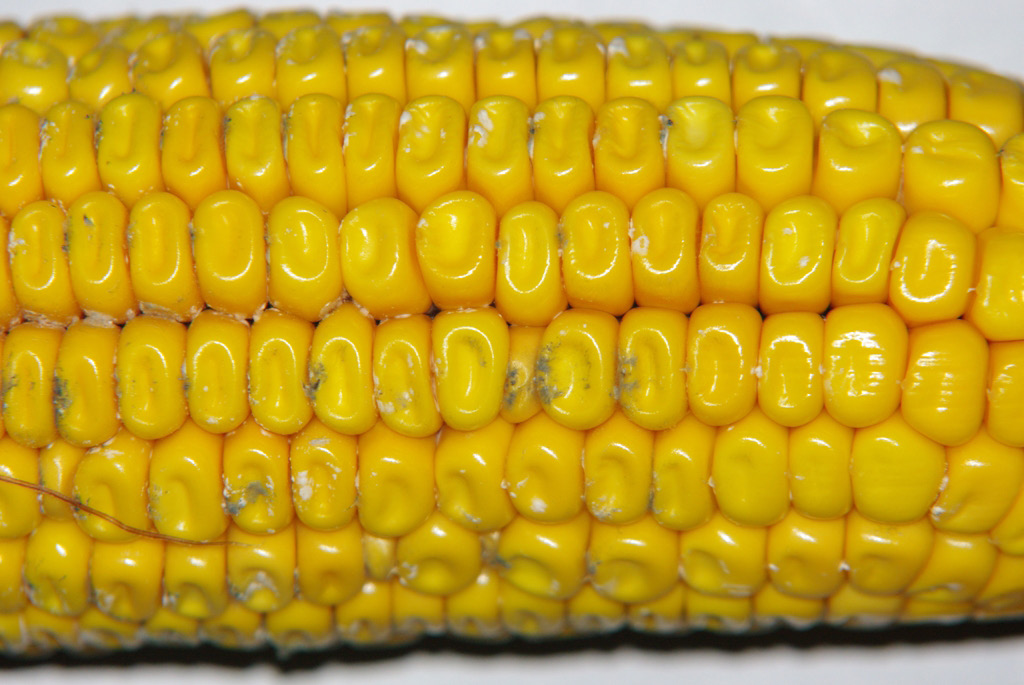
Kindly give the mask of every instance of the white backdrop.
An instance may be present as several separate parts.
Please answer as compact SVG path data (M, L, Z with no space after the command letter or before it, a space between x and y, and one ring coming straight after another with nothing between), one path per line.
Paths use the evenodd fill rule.
M151 685L221 683L240 676L255 683L360 683L504 683L574 681L583 685L622 683L714 682L718 685L758 683L906 683L1021 682L1024 674L1024 624L912 630L894 634L784 633L767 637L718 639L702 636L646 643L637 637L537 648L521 645L500 649L475 649L437 642L387 655L361 655L346 651L315 659L299 659L280 666L265 655L255 658L203 653L198 664L190 655L160 654L82 664L65 661L23 666L0 660L0 681L6 684L117 685L145 678ZM556 6L549 0L523 0L483 3L470 0L389 0L388 9L397 14L436 11L458 18L493 17L508 19L550 13L587 18L643 18L653 22L708 26L765 33L816 35L840 40L907 47L931 56L957 57L1018 78L1024 77L1024 1L1016 0L872 0L833 4L814 0L679 0L624 3L620 0L565 0ZM90 0L87 7L81 0L0 0L0 15L24 21L52 12L74 12L90 17L120 13L202 9L206 11L239 5L241 0L149 0ZM280 8L282 0L247 0L251 8ZM301 6L331 7L323 2L305 2ZM362 3L354 8L376 8Z

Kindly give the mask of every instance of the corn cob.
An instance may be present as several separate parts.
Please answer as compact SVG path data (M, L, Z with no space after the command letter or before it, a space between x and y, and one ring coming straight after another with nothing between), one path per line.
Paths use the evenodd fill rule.
M887 50L692 30L534 20L513 26L456 24L432 18L237 12L214 16L87 23L63 16L26 27L0 24L0 302L0 650L15 654L133 647L144 642L311 648L337 643L388 644L442 631L469 638L576 636L626 627L648 632L987 619L1024 614L1024 109L1020 83L980 71Z

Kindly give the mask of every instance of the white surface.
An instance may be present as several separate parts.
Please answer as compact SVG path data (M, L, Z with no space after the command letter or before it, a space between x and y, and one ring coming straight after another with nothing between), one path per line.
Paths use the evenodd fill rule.
M838 637L833 632L823 641L789 635L773 638L713 640L681 638L676 649L659 640L657 648L641 648L637 639L534 653L522 648L511 651L438 648L406 651L392 657L344 663L346 653L297 668L281 668L265 660L249 665L243 656L238 666L189 663L188 658L170 663L140 663L62 666L55 665L13 666L0 661L0 682L51 685L116 684L144 679L153 685L189 680L195 685L224 682L240 676L251 682L352 683L527 683L569 681L587 685L610 683L715 683L721 685L748 683L911 683L1020 682L1024 669L1024 628L965 628L952 632L938 631L936 639L921 639L905 633L891 644L869 636ZM783 35L815 35L844 41L906 47L930 56L958 57L1019 78L1024 76L1024 3L1020 0L867 0L833 5L813 0L683 0L625 3L620 0L567 1L557 5L546 0L520 0L491 5L465 0L391 0L387 7L396 14L435 11L458 18L487 16L507 19L550 13L591 19L633 17L657 23L709 26ZM205 9L238 6L240 1L211 0L190 2L119 0L36 0L31 2L0 1L0 14L23 21L56 11L70 11L92 17L115 13ZM278 0L249 0L250 7L279 8ZM302 6L329 7L325 3L307 2Z

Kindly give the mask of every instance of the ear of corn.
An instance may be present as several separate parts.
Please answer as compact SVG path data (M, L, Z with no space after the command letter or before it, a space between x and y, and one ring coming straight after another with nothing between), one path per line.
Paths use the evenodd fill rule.
M440 18L238 12L89 24L67 16L0 29L0 391L0 649L16 654L131 647L144 642L309 648L335 643L388 644L440 631L475 638L575 636L625 627L651 632L984 619L1024 614L1024 99L1020 83L982 71L885 50L694 30L534 20L511 26L454 24Z

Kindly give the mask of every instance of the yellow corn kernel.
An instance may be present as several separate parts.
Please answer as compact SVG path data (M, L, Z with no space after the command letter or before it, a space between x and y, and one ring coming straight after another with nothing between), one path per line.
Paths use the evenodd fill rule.
M974 234L993 225L998 211L1000 181L999 160L991 141L985 133L973 125L957 121L937 121L921 125L908 136L905 147L903 193L905 206L909 214L926 210L942 212L964 223Z
M223 611L209 618L203 620L201 624L201 635L203 640L223 648L244 649L251 649L263 643L264 639L262 632L263 615L245 607L241 601L231 600Z
M363 529L362 544L363 564L367 578L372 580L383 581L393 578L396 574L397 563L396 559L397 537L379 537ZM423 521L428 516L429 512L423 514Z
M666 187L647 194L635 205L631 219L631 254L636 303L641 306L659 307L690 312L699 304L699 288L697 272L698 230L698 207L685 192Z
M294 194L308 198L321 204L336 217L344 216L348 206L348 193L346 188L344 155L342 140L343 104L341 100L319 93L312 93L300 97L291 104L285 124L285 154L289 176Z
M147 531L151 526L148 510L147 484L152 444L136 436L124 427L114 437L102 445L88 450L79 463L74 475L72 495L74 499L115 519L120 524ZM120 542L136 539L136 534L99 517L80 510L75 512L80 528L90 537L107 542Z
M31 489L12 484L0 484L0 540L19 538L29 534L40 524L41 516L38 494ZM12 478L32 483L38 483L40 479L37 450L19 444L9 437L0 438L0 474Z
M11 103L0 107L0 188L4 189L0 197L0 211L12 217L23 207L33 202L43 199L43 182L40 166L40 116L21 104Z
M903 525L875 522L854 511L846 518L846 560L849 567L849 582L856 590L872 595L901 595L916 578L931 554L935 532L929 521L923 518Z
M254 96L275 97L274 81L276 69L275 55L277 40L272 33L256 27L235 29L222 34L210 48L208 66L212 96L225 108L244 98Z
M99 176L104 187L115 194L129 207L146 194L164 189L160 160L161 113L159 107L154 101L137 92L115 97L100 110L96 141Z
M995 225L1024 231L1024 222L1021 218L1024 214L1024 134L1017 134L1006 141L1000 152L1002 182L999 209Z
M992 618L1015 615L1020 611L1024 591L1020 582L1022 566L1022 558L999 554L992 573L985 587L975 598L977 610L976 616L980 618Z
M513 325L509 329L509 358L506 375L502 405L500 413L501 417L512 423L519 423L528 419L541 410L541 406L536 384L536 364L545 328Z
M892 625L900 615L905 599L901 596L881 596L868 594L856 589L849 583L844 583L827 601L827 613L824 620L829 624L846 628L882 628Z
M988 345L980 333L968 322L957 320L920 327L912 330L909 337L907 372L902 384L903 390L901 407L902 415L909 425L927 437L941 444L953 446L964 444L976 434L982 423L985 409L988 363Z
M562 285L559 250L558 218L549 207L538 202L528 202L515 206L502 216L498 229L497 261L498 265L495 298L496 307L506 321L513 325L544 326L559 312L565 309L567 301Z
M173 194L161 192L148 195L137 202L129 215L126 238L131 287L143 313L165 315L180 321L192 320L203 306L194 268L190 230L190 213L184 202Z
M302 96L315 93L329 96L344 104L347 96L342 44L338 34L325 25L311 25L299 27L282 36L276 50L276 76L277 98L282 109L286 110Z
M215 311L205 311L198 314L188 328L186 336L185 365L188 411L193 420L206 430L217 433L225 433L239 426L249 414L247 383L249 336L248 323Z
M281 112L277 102L267 97L257 96L238 101L226 110L224 128L224 145L227 175L230 187L242 191L255 200L260 209L266 214L275 205L291 193L287 168L284 157L283 140L280 132Z
M209 97L210 91L206 76L203 47L193 36L183 31L176 31L157 35L141 45L132 57L132 76L135 90L155 100L162 110L169 110L176 102L189 97Z
M83 194L100 188L94 141L95 124L93 111L84 105L73 101L58 103L48 111L41 123L41 145L38 162L45 196L58 201L63 206L68 206Z
M831 302L833 307L874 302L881 303L888 300L890 268L898 234L907 215L902 206L894 200L880 198L862 201L843 212L839 222L835 240L835 256L832 267Z
M990 343L989 348L989 363L987 399L986 427L991 436L1002 443L1018 447L1024 446L1024 424L1018 420L1024 410L1024 351L1024 341Z
M792 509L783 520L772 526L768 533L767 564L771 580L777 591L791 596L810 599L826 599L837 591L844 581L843 560L845 541L845 519L819 520L808 518Z
M443 632L445 623L445 597L424 594L411 589L402 584L397 578L392 583L392 622L394 631L391 642L398 644L418 638L424 635L436 635Z
M687 593L685 612L687 626L723 633L739 634L749 630L752 625L752 600L746 597L721 597L692 591Z
M191 619L208 619L222 614L228 607L230 600L227 583L227 545L196 546L168 542L164 548L164 605L178 614Z
M405 70L406 57L405 50L405 33L397 26L385 24L362 26L347 35L345 45L347 90L351 100L367 94L378 94L395 100L400 108L407 101Z
M1009 510L1003 518L990 532L990 538L1000 549L1004 554L1019 555L1024 551L1024 496L1019 492Z
M533 135L533 163L534 185L537 200L551 207L556 213L561 214L574 199L596 188L592 140L594 133L594 113L587 103L577 97L557 97L540 101L532 117Z
M477 532L490 532L504 527L514 517L514 510L508 495L502 485L505 477L505 465L513 432L513 425L502 419L497 419L481 428L470 431L459 431L446 426L442 428L438 440L435 458L435 478L437 485L438 510L463 527Z
M197 39L205 50L209 50L220 36L232 30L248 28L254 25L255 19L248 10L239 9L210 14L198 14L185 17L183 24L183 28Z
M403 535L415 529L427 519L434 507L434 461L435 439L432 434L425 438L408 437L392 430L383 422L378 422L374 427L358 437L359 471L359 520L364 529L374 535L392 537Z
M296 524L296 550L297 570L296 585L299 595L307 601L322 605L334 605L348 601L358 594L366 579L362 549L362 530L357 521L352 520L334 530L318 530L300 524Z
M155 15L148 17L123 17L99 21L100 31L108 35L112 41L130 51L138 50L145 42L156 36L176 31L180 24L179 18L165 15Z
M272 304L282 310L311 321L319 320L328 309L337 304L343 290L338 251L338 222L328 209L313 200L296 197L283 199L271 211L267 226L269 273L269 294Z
M698 279L701 301L705 303L735 302L754 306L758 299L758 285L764 213L756 201L749 197L738 193L728 193L712 200L704 209L698 257Z
M30 600L34 606L52 615L61 616L79 616L89 607L91 598L89 578L89 569L94 543L92 538L80 530L74 522L66 521L43 520L31 533L26 547L23 578Z
M525 104L513 97L499 96L478 100L469 111L469 132L465 155L467 188L484 196L492 205L497 216L502 217L516 205L532 200L534 196L532 166L530 151L530 111Z
M504 581L531 595L551 599L569 599L579 590L587 575L585 556L592 526L589 514L583 512L567 520L559 523L544 523L532 521L525 517L518 517L502 530L498 545L499 570Z
M398 129L397 150L394 164L397 196L414 210L425 214L448 194L464 188L466 184L464 163L466 154L466 113L458 103L446 96L425 96L409 103L402 113Z
M852 509L852 485L849 466L854 430L838 422L827 412L822 411L817 418L790 431L788 448L789 456L788 469L791 501L795 510L805 516L813 518L828 519L844 516Z
M317 417L333 430L349 435L358 435L371 427L378 416L373 394L372 361L372 348L375 329L374 321L363 313L354 304L346 303L319 322L314 332L309 353L309 386L314 410Z
M666 635L676 633L681 630L687 625L684 621L686 602L689 592L684 584L676 582L668 593L654 600L627 605L627 621L630 628L635 631L645 633Z
M457 635L468 637L490 639L498 638L507 635L500 619L499 590L500 582L497 574L493 567L485 566L470 586L446 598L445 603L445 611L448 630Z
M122 323L136 312L137 304L130 279L125 239L129 212L114 195L98 191L82 195L69 207L66 237L71 285L78 303L87 315Z
M347 642L358 644L369 644L385 642L390 639L392 628L392 582L368 581L362 587L361 591L350 600L335 607L335 619L336 629L340 637Z
M817 125L831 112L842 109L872 112L876 111L878 91L875 69L869 60L851 50L833 47L826 47L816 51L804 60L801 96Z
M572 307L594 309L617 316L624 314L633 305L632 268L629 239L630 219L628 206L615 195L600 190L581 195L569 203L561 217L560 234L562 242L562 274L568 301Z
M914 581L906 590L915 600L932 601L947 603L971 600L984 588L995 566L998 551L985 534L961 534L937 531L935 535L931 554L926 564Z
M355 479L356 469L356 441L352 436L338 434L314 418L302 431L291 438L289 450L289 461L291 470L292 500L296 515L306 526L321 530L335 529L348 524L355 513L356 489Z
M31 648L44 653L58 649L71 649L79 646L81 637L78 620L72 617L55 615L46 610L29 605L24 611L10 616L20 618L19 635Z
M14 285L11 276L10 262L7 257L10 251L9 244L10 226L8 220L0 215L0 247L8 246L0 254L0 329L6 330L21 319L20 304L15 295ZM0 437L4 430L0 426ZM2 338L0 338L0 346L2 346Z
M496 273L496 247L497 229L494 209L483 197L470 191L460 191L441 196L426 207L415 230L416 254L427 290L435 306L441 309L450 309L486 306L494 300Z
M281 11L271 11L257 17L257 25L262 29L267 31L279 40L291 32L299 29L320 24L321 20L319 14L312 10L283 10Z
M910 326L914 326L958 318L967 308L974 280L976 256L976 240L967 227L951 217L933 212L926 212L911 216L903 227L893 256L889 298L891 305Z
M1019 133L1024 125L1024 99L1020 85L1013 80L977 69L965 68L956 71L949 78L949 118L973 124L982 129L991 139L997 150L1013 135Z
M947 482L930 513L931 519L937 528L946 532L969 534L986 532L996 526L1008 511L1017 495L1024 477L1024 455L1020 449L999 443L984 430L980 430L967 444L947 449Z
M478 535L447 518L436 510L424 523L398 540L397 547L398 577L403 586L424 594L444 597L464 589L473 583L481 569L481 549Z
M877 198L896 198L900 187L902 156L902 140L898 131L892 123L877 114L855 110L842 110L827 114L821 126L817 148L817 159L812 188L815 195L830 203L837 213L842 213L859 202Z
M575 595L565 602L567 623L569 631L574 635L595 635L620 630L625 624L625 605L608 598L598 592L591 583L585 583Z
M679 567L682 578L692 590L716 597L735 598L749 597L755 594L768 580L764 561L767 547L768 529L763 527L746 527L735 524L717 512L704 526L681 533L679 540Z
M6 432L15 442L28 447L44 447L58 437L55 419L54 402L57 395L54 380L54 372L57 362L62 334L61 329L30 323L15 326L3 342L1 379L3 396L2 411Z
M442 24L425 28L419 32L406 34L412 36L406 43L406 62L405 67L406 91L410 100L430 95L445 95L458 103L468 112L476 100L474 66L474 48L472 36L463 26L456 24Z
M161 169L167 189L182 200L194 211L207 196L227 187L227 175L223 144L223 119L219 105L211 98L186 98L170 107L164 119Z
M711 466L711 474L716 499L723 515L730 520L742 525L767 526L781 521L789 509L789 486L786 471L788 460L788 431L768 418L759 409L753 409L744 418L719 430L716 437Z
M375 318L381 319L392 316L423 313L431 307L431 300L418 263L416 246L417 216L405 203L393 198L381 198L357 207L346 215L340 227L341 263L347 290L354 300Z
M1024 338L1024 326L1021 321L1023 308L1024 279L1021 275L1020 261L1024 256L1024 233L1015 229L995 227L982 232L978 238L977 247L976 274L971 285L977 287L973 298L968 299L966 318L980 330L989 341L1010 341Z
M267 300L267 275L264 219L259 206L247 195L235 190L224 190L212 194L199 204L192 219L192 236L196 273L202 299L212 308L244 318L250 318L264 307Z
M672 77L669 56L664 44L658 37L648 32L636 31L617 36L607 43L607 100L623 97L635 97L650 102L657 111L663 111L670 101L672 92Z
M0 101L5 103L15 101L42 116L53 104L68 99L68 60L57 48L28 38L8 42L0 55Z
M676 530L687 530L697 527L709 521L715 509L715 502L709 482L711 461L715 436L715 429L699 421L693 415L688 415L677 425L667 430L656 433L653 446L651 510L655 518L662 526Z
M698 34L702 39L716 41L725 47L729 55L734 59L738 51L745 47L757 44L759 39L756 34L749 32L731 32L716 30L700 30Z
M508 327L493 308L475 310L445 311L434 317L431 326L431 344L437 397L441 415L447 425L457 430L474 430L490 423L498 414L502 400L508 356Z
M142 639L139 633L139 624L135 622L123 621L109 616L96 607L91 607L78 618L79 644L86 650L90 649L110 651L115 650L126 650L138 648Z
M669 593L678 583L679 534L663 527L650 515L626 525L593 524L587 555L588 563L592 569L592 581L594 588L602 595L612 600L629 603L650 602Z
M300 599L295 599L282 608L267 614L264 619L266 635L280 655L285 655L300 651L325 648L330 645L334 638L333 630L334 626L333 610L329 607L317 605Z
M584 486L584 473L581 459L584 447L584 433L557 423L545 413L541 412L515 427L509 444L505 473L508 494L515 509L525 518L544 523L562 523L575 517L583 508Z
M431 322L427 316L417 315L384 321L377 329L374 341L372 366L375 382L375 401L382 420L391 429L412 437L423 437L435 433L443 422L436 399L432 375Z
M819 415L823 407L823 389L821 377L824 323L821 317L811 312L790 311L767 316L762 324L758 367L758 405L768 418L784 426L793 427L804 425Z
M179 428L187 416L184 382L181 371L185 364L186 329L182 324L154 316L141 316L133 319L124 326L118 341L115 371L116 375L119 412L124 425L136 435L147 440L162 438Z
M272 534L256 534L248 532L237 526L231 526L228 531L228 539L231 543L227 551L227 579L230 595L251 611L263 613L279 610L293 599L296 569L296 526L290 525Z
M801 57L795 49L777 43L754 43L745 46L736 51L733 57L732 90L732 105L734 110L739 111L751 100L764 96L784 96L788 98L799 98L801 94Z
M831 415L842 424L856 428L873 425L885 419L898 409L901 397L901 384L907 365L908 334L905 323L888 306L872 303L838 307L830 310L825 320L823 359L823 379L825 395L825 405Z
M27 622L25 616L33 612L47 617L51 621L59 621L65 625L69 624L72 626L68 632L74 632L76 623L73 619L61 619L27 606L23 611L15 611L0 614L0 648L6 652L18 652L35 655L46 653L47 649L57 649L55 645L51 646L47 644L51 636L47 635L41 639L30 641ZM77 635L73 635L68 638L68 644L77 639Z
M619 390L619 403L625 415L632 421L648 430L660 430L676 425L686 412L685 350L687 319L681 312L639 306L627 312L621 319L618 344Z
M813 178L814 136L812 119L805 105L797 99L775 96L766 96L752 100L737 112L736 137L737 172L737 191L749 195L767 211L784 200L810 192Z
M835 212L823 199L806 196L783 201L768 213L764 225L759 286L759 301L761 311L766 314L798 311L823 312L829 305L833 246L837 220Z
M26 590L23 586L22 574L24 566L28 537L0 540L0 586L0 616L22 610L27 604ZM2 641L0 636L0 645L6 646ZM4 635L1 628L0 635Z
M294 511L291 499L291 482L288 457L289 449L287 437L268 431L251 419L225 437L223 447L223 471L225 508L238 528L248 534L260 535L278 532L287 528L293 520Z
M41 449L38 456L40 485L68 497L72 495L74 473L85 454L86 448L74 446L60 438ZM70 520L74 514L72 507L55 497L44 495L41 499L41 512L45 517L56 520Z
M664 147L666 179L666 185L686 191L702 209L714 198L734 191L736 179L734 115L728 105L712 98L701 96L692 96L677 100L668 106Z
M658 111L647 101L634 98L623 98L604 103L597 111L594 141L594 157L596 188L616 195L631 209L642 196L665 185L666 171L661 139L661 125Z
M581 98L595 112L605 100L605 56L600 36L590 28L579 26L563 26L552 28L544 33L538 41L537 54L537 80L538 100L542 101L559 96L571 96Z
M729 54L725 47L717 41L698 38L692 38L680 42L674 47L671 71L672 79L672 91L675 98L699 96L717 99L728 107L732 101L732 80Z
M563 425L578 430L585 430L595 427L610 417L617 401L617 351L618 323L611 314L583 309L572 309L561 312L544 331L536 364L535 382L542 406L549 415Z
M760 314L751 307L739 304L711 304L700 306L692 313L688 327L686 347L688 404L691 412L702 422L715 426L730 424L746 416L755 405L757 398L757 378L755 372L762 323Z
M878 113L896 126L905 138L920 125L947 117L946 83L940 71L925 61L915 58L901 57L885 63L877 73L878 89Z
M476 59L476 96L479 101L494 96L505 96L519 99L528 110L532 110L537 106L536 58L533 39L525 29L498 26L480 32L475 36Z
M308 322L277 310L267 310L258 317L252 327L249 343L249 402L252 415L261 426L283 435L291 435L307 424L314 412L307 397L305 387L309 351L314 327Z
M33 24L26 33L28 37L59 49L70 61L76 60L98 43L101 38L99 34L98 27L94 24L73 16L64 15L45 18Z
M22 28L16 21L5 20L0 23L0 50L9 43L20 38L24 35Z
M127 621L142 621L152 616L161 604L164 566L164 542L156 540L142 538L128 542L95 542L90 565L90 578L96 607L112 618Z
M898 413L875 425L857 430L853 439L850 464L854 503L862 515L886 523L907 523L922 517L929 511L939 494L946 471L946 455L943 447L917 432Z
M781 626L799 629L804 629L819 623L822 619L826 608L824 600L796 597L783 593L775 585L766 584L752 600L754 627L760 629Z
M607 421L587 433L582 456L585 481L585 502L591 514L601 522L618 525L634 522L647 513L650 499L653 450L653 434L635 424L621 412L615 412Z
M66 326L80 316L80 310L72 292L67 256L64 251L65 239L64 229L65 213L52 202L40 201L23 208L11 221L8 237L8 248L10 263L10 276L16 298L28 316Z
M115 388L114 371L119 329L113 326L98 325L80 320L68 327L63 336L58 350L54 372L54 409L57 428L62 437L71 444L82 447L90 447L103 443L114 435L120 426Z
M204 430L192 421L186 421L176 432L154 443L149 466L148 483L149 512L155 528L162 534L197 541L207 541L219 538L228 527L228 518L224 511L222 494L223 440L221 436Z

